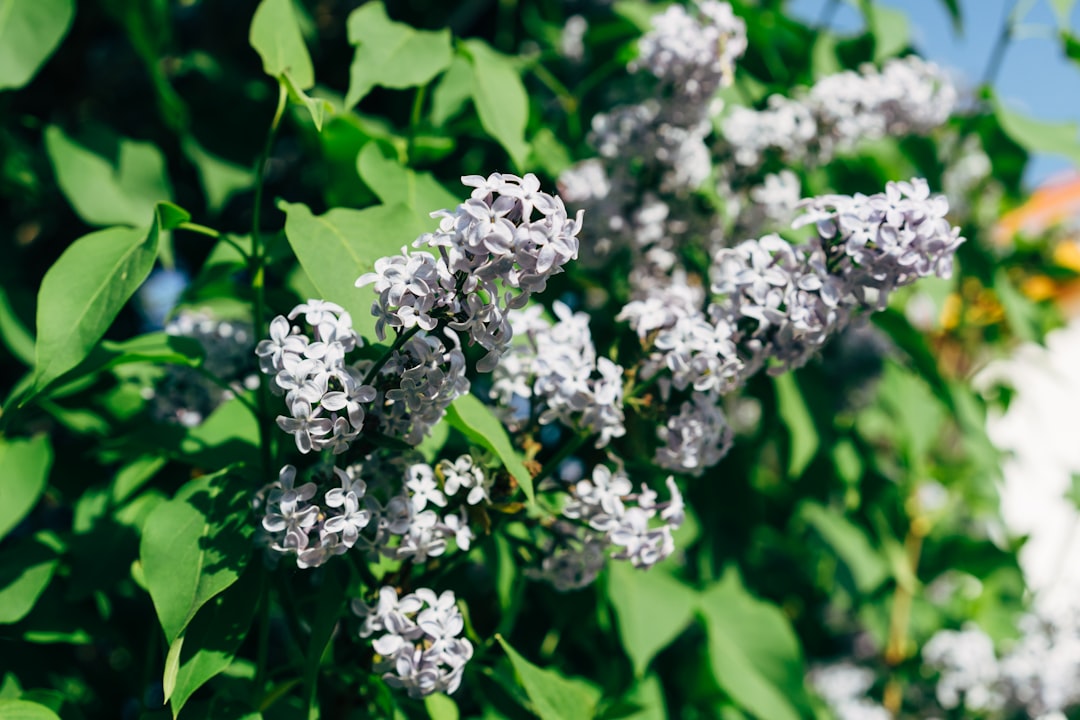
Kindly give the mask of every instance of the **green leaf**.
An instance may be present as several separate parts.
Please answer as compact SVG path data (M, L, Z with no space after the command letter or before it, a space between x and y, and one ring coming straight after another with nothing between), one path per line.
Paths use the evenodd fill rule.
M1080 126L1074 122L1050 122L1033 119L1007 109L995 99L995 113L1003 131L1017 143L1032 152L1042 152L1062 155L1080 165Z
M45 488L53 458L52 450L47 435L39 435L29 439L10 439L0 438L0 481L0 539L5 538L10 531L33 509Z
M540 168L552 177L556 177L573 163L568 149L549 128L545 127L538 130L532 138L531 149L530 166Z
M122 308L149 274L156 258L159 235L156 217L150 229L111 228L86 235L73 243L46 273L38 293L35 389L40 389L80 363L104 334Z
M248 504L250 493L245 481L236 479L232 467L212 475L203 476L189 482L180 489L174 498L157 506L146 520L140 546L140 558L145 579L163 630L170 645L188 625L199 609L215 596L237 581L252 552L250 541L253 530Z
M816 454L820 443L820 438L801 392L792 373L787 373L773 379L777 395L778 411L789 432L790 442L788 473L791 478L799 477Z
M172 199L164 157L154 144L119 138L116 166L111 161L86 149L73 141L57 126L51 124L44 131L45 146L60 188L80 218L90 225L120 225L145 226L152 219L156 203Z
M801 518L811 526L834 551L847 568L859 592L865 594L871 593L889 577L888 567L884 559L873 547L866 533L859 527L835 511L807 499L801 506L798 513Z
M869 20L875 43L874 48L874 60L878 62L897 55L911 45L911 34L909 21L905 13L885 6L879 3L874 3L869 15Z
M652 674L637 682L629 692L612 705L608 706L599 718L603 720L667 720L668 716L665 707L663 687L657 675Z
M720 582L702 594L700 609L706 622L708 639L708 654L716 680L722 689L743 708L760 718L772 720L801 720L808 703L803 685L804 670L800 647L796 636L787 618L778 607L755 598L748 593L735 570L729 568Z
M1021 293L1013 284L1009 278L1005 268L1000 267L995 271L993 289L999 300L1010 328L1019 339L1029 342L1041 342L1043 336L1041 319L1037 305L1030 299Z
M188 211L170 202L158 202L155 207L156 219L160 230L169 231L177 228L182 224L190 221L192 216Z
M461 112L466 104L472 98L472 71L470 62L460 54L456 54L451 62L449 67L439 80L432 94L432 100L429 119L436 127L442 127L451 119Z
M452 57L451 35L449 30L431 31L418 30L406 24L393 21L389 18L382 2L367 2L352 12L347 19L348 41L357 47L350 70L350 84L345 100L345 108L352 108L375 86L398 89L425 85L450 66Z
M70 27L75 13L75 0L0 0L0 89L19 88L27 84L60 44Z
M691 588L659 570L642 571L625 562L613 562L608 565L608 596L615 610L623 646L632 661L635 676L641 679L655 655L680 635L693 618L697 604L697 593Z
M653 27L653 18L659 9L656 5L636 0L617 0L612 7L614 13L632 24L644 33L650 31Z
M962 31L963 19L959 0L941 0L952 21L953 28L954 32L959 33Z
M57 537L46 531L22 540L0 553L0 625L18 622L30 612L52 578L59 562L59 553L62 547Z
M170 704L174 718L178 716L187 701L196 690L228 667L248 632L259 603L267 601L262 595L261 572L248 571L236 583L211 600L196 614L187 628L170 646L166 661L166 671L163 683L166 702Z
M375 298L371 288L355 288L355 281L361 275L373 270L375 261L382 257L397 254L426 230L412 209L401 205L381 205L359 210L335 208L320 216L315 215L304 205L281 202L278 207L286 214L285 234L301 265L324 299L338 303L349 312L358 333L368 339L373 339L375 321L371 313L371 305Z
M6 720L60 720L59 716L49 708L34 702L18 699L0 699L0 716Z
M508 656L530 700L537 715L543 720L591 720L594 716L600 693L590 686L583 683L565 678L553 671L537 667L516 652L499 634L496 638Z
M459 720L460 714L456 703L447 695L438 693L426 696L424 704L425 708L430 720Z
M488 449L502 462L505 468L521 487L530 503L534 502L534 492L531 474L525 466L519 454L514 448L504 426L488 407L471 393L460 396L452 402L447 411L446 420L453 427L461 432L470 441Z
M315 85L314 69L299 26L292 0L262 0L254 14L249 33L249 42L262 59L264 73L278 79L287 74L294 86L301 90L307 90Z
M234 164L219 158L206 151L192 139L186 139L181 146L188 159L195 165L204 190L208 207L213 212L219 212L232 195L253 186L254 182L254 172L249 168Z
M280 79L287 91L289 97L294 103L302 105L308 110L317 132L321 132L324 120L328 114L333 112L333 105L325 99L312 97L296 86L289 74L283 74Z
M6 290L0 286L0 337L13 356L28 366L32 366L34 362L34 339L18 317L12 307Z
M530 149L524 137L529 111L528 97L518 69L511 58L495 51L482 40L464 40L462 46L469 58L473 72L472 94L481 124L487 133L501 144L518 169L523 168Z
M440 184L431 173L413 171L385 154L378 142L368 142L358 156L357 167L359 174L384 205L402 204L414 209L420 221L434 225L429 214L435 210L456 208L462 200Z
M1070 27L1070 17L1077 0L1050 0L1051 7L1054 11L1059 26L1066 28Z

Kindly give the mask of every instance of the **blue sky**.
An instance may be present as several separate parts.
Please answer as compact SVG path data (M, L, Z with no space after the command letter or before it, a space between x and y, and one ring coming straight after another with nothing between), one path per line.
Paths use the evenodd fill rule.
M1051 0L1020 0L1020 5L1030 8L1023 16L1017 35L1010 45L995 85L998 94L1010 108L1045 120L1080 121L1080 65L1064 57L1057 36L1057 24ZM1013 0L960 0L963 22L961 34L955 33L943 0L875 0L879 4L903 11L910 18L915 46L921 54L949 68L962 86L973 87L982 75L1007 9L1013 5ZM1026 179L1030 186L1071 167L1069 161L1056 156L1038 156L1032 161ZM832 28L842 32L860 29L864 23L854 3L844 2L834 17ZM789 7L796 16L811 21L817 20L828 0L791 0ZM1080 30L1080 3L1075 3L1069 21L1074 34Z

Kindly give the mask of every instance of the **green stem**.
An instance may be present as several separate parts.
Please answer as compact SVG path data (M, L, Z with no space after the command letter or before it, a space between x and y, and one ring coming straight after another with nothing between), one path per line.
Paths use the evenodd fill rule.
M578 114L579 106L577 98L543 65L538 62L529 67L534 76L554 94L567 116L568 129L572 137L577 138L581 135L580 119Z
M262 239L260 224L265 176L265 170L272 150L274 138L284 113L288 97L287 90L284 84L279 82L279 94L277 106L268 132L265 145L256 165L256 182L254 194L252 230L252 248L249 262L254 303L254 323L257 333L261 334L266 331L265 266L265 246ZM271 448L270 417L266 375L259 372L259 387L257 393L260 422L260 441L265 476L269 477L272 470L273 453Z
M251 258L247 250L230 237L212 228L195 223L185 222L176 227L177 230L183 230L209 237L229 245L235 249L250 263Z
M376 362L368 371L363 380L363 384L370 384L376 377L389 360L393 353L398 350L420 330L419 325L415 325L404 332L399 334L392 345Z

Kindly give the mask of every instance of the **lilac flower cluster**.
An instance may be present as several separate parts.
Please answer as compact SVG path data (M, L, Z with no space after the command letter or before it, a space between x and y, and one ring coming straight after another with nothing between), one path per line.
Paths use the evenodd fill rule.
M612 469L602 464L594 467L590 478L579 480L570 487L570 498L562 510L563 521L555 525L556 538L540 568L529 573L534 577L549 581L559 590L575 589L591 583L603 565L605 554L616 560L627 560L636 568L649 568L668 557L674 550L672 531L680 527L686 515L681 493L671 476L667 480L669 500L659 503L656 491L642 485L640 493L633 493L633 486L622 468Z
M543 291L550 276L561 271L564 264L577 256L581 213L570 219L561 199L541 191L537 177L493 173L486 178L466 175L461 182L474 188L471 197L453 211L443 210L432 213L441 220L438 231L421 236L413 245L434 249L436 253L403 249L402 254L377 260L374 271L358 278L357 287L372 284L378 297L372 307L379 339L384 339L386 326L401 330L417 327L430 332L438 325L467 334L470 340L489 352L476 366L482 371L490 371L511 340L511 330L505 314L510 308L523 307L533 292Z
M837 720L890 720L893 716L886 708L869 697L869 692L875 683L876 676L873 670L845 660L814 666L807 675L808 682L821 696L835 716Z
M849 150L863 142L889 136L927 133L945 123L957 101L956 89L939 67L912 55L887 61L881 71L868 64L858 72L846 71L823 78L800 97L792 99L776 95L768 97L766 109L733 108L722 122L722 135L735 162L743 167L759 166L767 152L775 152L788 162L809 160L816 163L827 162L835 153Z
M363 343L352 327L351 317L339 305L321 300L311 300L295 307L287 316L278 316L270 323L270 337L259 342L256 350L263 373L273 376L271 390L283 396L290 415L277 417L277 424L284 431L293 435L298 449L302 454L329 448L335 454L343 453L358 436L365 424L365 405L375 399L376 392L357 368L345 362L345 355ZM312 334L308 335L290 322L302 315Z
M816 225L820 246L826 255L830 271L839 279L844 294L850 293L863 303L883 309L892 290L908 285L920 278L932 276L947 277L951 274L955 251L964 241L958 228L952 226L946 218L949 208L948 200L943 195L932 195L925 179L914 179L910 182L889 182L884 193L867 196L860 194L853 196L829 195L802 201L804 214L795 221L794 227L810 224Z
M542 306L511 312L515 335L526 339L511 348L494 371L490 395L502 409L504 420L511 427L518 425L514 416L527 406L525 417L536 416L541 425L557 421L568 427L598 435L596 447L604 447L614 438L625 435L623 407L623 368L605 357L598 357L588 325L588 314L574 313L563 303L556 302L554 306L557 322L551 324L541 317Z
M663 84L671 87L675 96L700 103L709 101L718 89L733 82L734 63L746 50L747 44L745 23L733 14L730 4L713 0L704 0L695 4L689 12L683 5L672 5L652 19L652 28L639 40L639 56L630 66L631 71L646 69Z
M152 387L147 387L143 392L149 414L156 420L191 427L201 424L210 413L235 394L257 386L257 376L250 358L254 342L252 327L248 323L215 319L207 310L196 311L184 309L166 324L165 331L169 336L190 338L198 342L202 349L201 372L193 368L177 365L166 366L164 373ZM206 378L207 373L221 380L221 385Z
M452 591L445 591L440 595L424 587L401 597L393 587L385 586L379 589L377 601L371 606L355 598L351 605L353 612L363 621L359 634L364 639L381 632L371 643L378 656L375 669L390 686L405 689L411 698L420 698L437 692L454 693L460 685L465 666L473 654L473 646L467 639L460 637L464 629L464 620Z
M474 538L465 506L490 502L491 479L467 454L453 461L443 460L435 467L407 455L387 458L372 456L347 468L316 467L313 481L296 486L297 469L288 464L281 470L278 480L259 493L258 505L268 548L277 555L295 555L299 568L320 566L329 558L355 548L376 559L380 556L419 564L446 552L452 539L458 548L466 551ZM466 495L456 511L450 509L450 499L459 494Z

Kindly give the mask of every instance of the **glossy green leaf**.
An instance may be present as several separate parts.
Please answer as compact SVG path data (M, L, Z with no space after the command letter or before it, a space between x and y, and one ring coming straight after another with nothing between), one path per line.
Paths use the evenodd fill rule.
M735 570L729 568L722 580L702 594L700 609L706 622L708 639L708 654L717 683L739 705L757 717L773 720L799 720L807 715L808 700L803 686L804 670L799 642L787 618L777 606L757 599L748 593Z
M262 601L261 572L248 571L236 583L209 601L194 617L187 628L170 646L166 661L166 672L163 684L165 699L169 704L175 718L195 691L229 666L249 630L256 610Z
M28 614L51 580L57 567L62 547L58 538L46 531L21 540L0 553L0 624L16 623Z
M86 235L73 243L47 272L38 293L35 386L38 390L80 363L104 334L116 316L149 274L156 258L159 235L156 219L150 229L111 228Z
M292 0L262 0L254 14L249 33L249 42L262 59L264 73L278 79L286 73L299 90L307 90L315 85L314 68L299 26Z
M520 455L514 448L504 426L488 407L473 394L469 393L459 397L452 402L447 411L446 422L466 436L470 441L488 449L502 462L505 468L521 487L530 503L534 502L534 493L532 477L522 460Z
M361 177L369 186L383 204L388 205L402 204L414 209L419 219L434 228L436 223L430 216L431 212L442 209L452 209L465 199L456 196L439 183L431 173L414 171L385 154L377 142L369 142L360 153L357 160L357 169Z
M472 96L472 71L470 62L462 55L456 54L447 69L440 78L432 94L432 102L429 116L432 123L438 127L444 126L446 122L461 112Z
M640 570L625 562L611 562L608 567L608 597L615 610L623 646L630 657L636 677L643 677L654 656L680 635L694 617L697 604L697 593L691 588L659 570L650 572Z
M776 390L779 414L789 431L790 443L788 463L788 473L790 477L799 477L816 454L820 443L820 438L803 396L792 372L773 378Z
M517 68L511 58L495 51L486 43L480 40L467 40L462 43L470 61L473 73L472 96L481 123L487 133L502 145L511 159L518 168L523 167L529 151L529 146L524 136L529 114L528 96Z
M425 698L424 706L430 720L459 720L460 714L458 707L452 698L442 693L435 693Z
M1064 156L1080 165L1080 125L1074 122L1049 122L1030 118L1006 108L999 102L995 102L995 113L1002 129L1017 143L1029 151L1051 153Z
M367 339L374 339L374 319L371 314L371 306L375 298L370 287L356 288L355 282L359 276L373 270L375 261L382 257L397 254L426 230L412 209L402 205L382 205L359 210L337 208L317 217L303 204L280 203L279 208L286 213L285 234L300 263L324 299L336 302L349 311L357 332Z
M7 292L4 288L0 286L0 337L5 345L15 358L31 367L34 363L34 338L19 319L11 305Z
M75 0L0 0L0 90L21 87L27 84L60 44L70 27L75 14Z
M535 712L541 720L593 720L600 695L594 688L581 682L568 679L551 670L540 668L528 661L518 653L500 636L496 634L496 638L508 656L533 706Z
M832 549L848 569L858 591L864 594L870 594L889 577L888 567L884 559L873 547L866 533L839 513L813 501L805 501L799 509L798 515L813 528Z
M145 226L152 221L156 203L173 198L164 157L154 144L119 138L116 163L92 152L70 139L58 126L47 126L44 133L45 146L60 188L78 215L89 225L120 225Z
M0 699L0 718L7 720L60 720L59 716L46 706L31 701L19 699Z
M874 3L870 16L871 28L874 38L874 60L879 62L895 56L910 46L911 42L911 30L907 14L901 11L890 8L879 3Z
M350 70L350 84L345 100L345 108L352 108L375 86L398 89L425 85L450 66L452 57L451 36L449 30L431 31L418 30L406 24L393 21L389 18L382 2L367 2L352 12L347 20L349 42L357 47Z
M39 435L29 439L15 438L0 438L0 483L0 539L4 538L33 508L44 491L53 459L53 454L47 435Z
M146 520L140 546L140 558L144 576L166 639L171 644L188 625L199 609L215 596L236 582L247 563L252 551L250 540L254 526L249 517L250 490L246 481L236 477L230 468L215 474L199 477L183 486L173 499L157 506Z
M333 106L326 99L312 97L294 84L290 75L286 74L281 77L281 81L285 86L291 101L306 108L317 131L321 132L325 117L333 111Z
M607 708L601 717L605 720L668 720L665 704L663 687L657 675L651 674L636 683L619 701ZM721 715L722 720L728 720L725 716Z
M199 175L209 209L214 212L220 211L228 200L235 194L253 186L254 182L254 173L251 168L237 165L222 159L208 152L192 139L183 141L182 148L188 159L194 164Z

